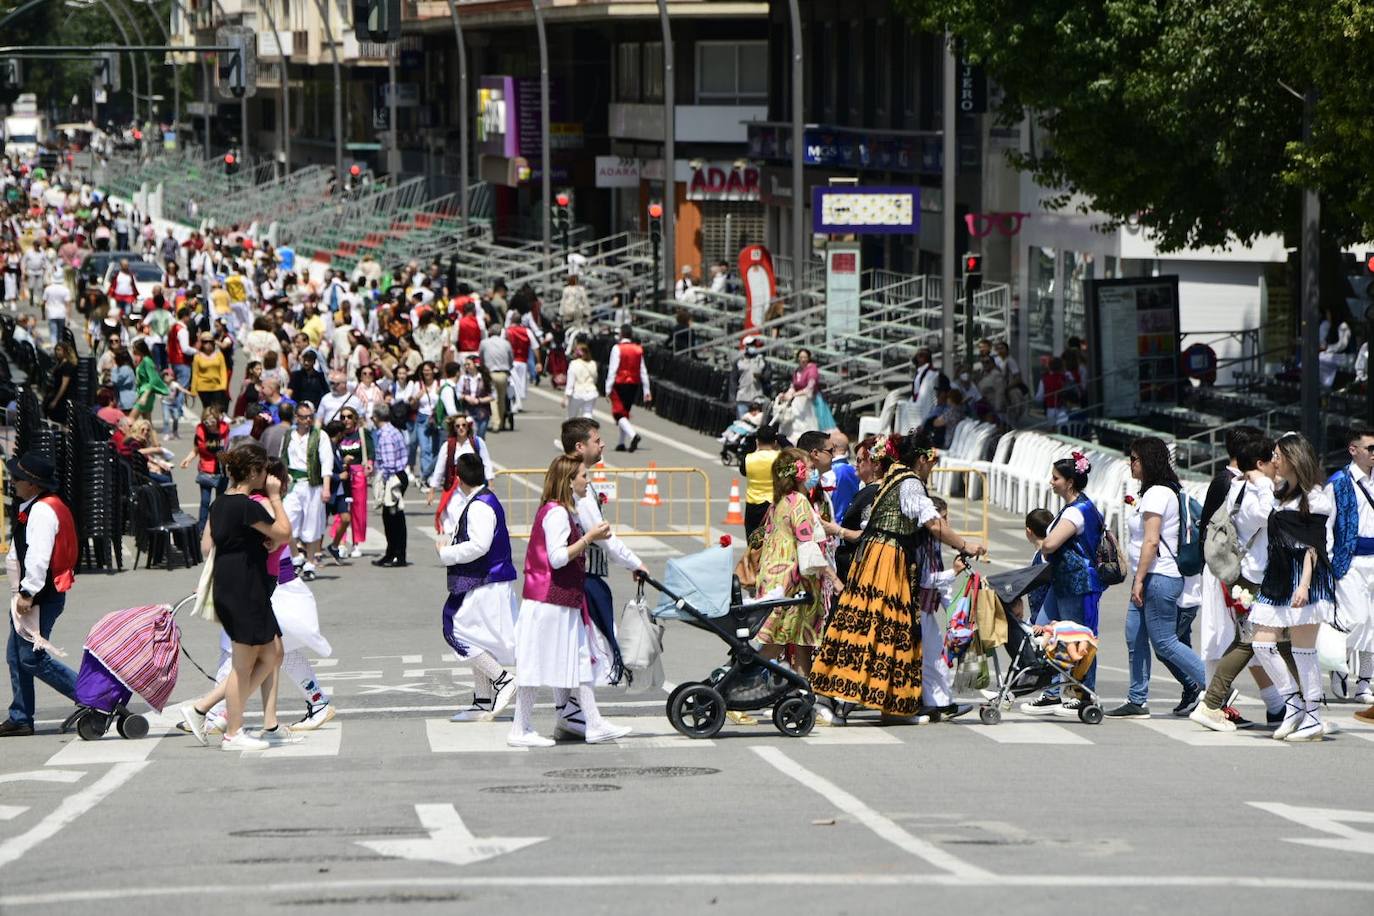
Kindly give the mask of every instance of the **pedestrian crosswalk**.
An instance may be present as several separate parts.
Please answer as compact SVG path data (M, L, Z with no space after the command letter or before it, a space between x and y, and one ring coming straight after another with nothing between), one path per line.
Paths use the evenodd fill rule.
M800 741L781 736L764 716L756 726L737 726L729 722L716 739L692 740L673 730L660 711L640 706L611 712L616 720L632 725L635 733L603 751L696 752L769 743L828 754L855 747L862 753L901 753L901 746L966 745L968 741L1009 746L1124 746L1139 750L1180 744L1195 748L1292 750L1295 745L1271 740L1269 730L1255 729L1226 733L1208 732L1186 719L1162 717L1091 725L1055 722L1010 711L999 725L984 725L973 714L952 723L920 726L886 727L861 719L843 727L818 727ZM529 754L529 749L507 747L508 715L497 721L456 723L433 714L442 707L417 707L414 712L430 711L421 728L406 727L401 740L388 740L380 749L375 735L379 723L406 709L390 707L384 716L367 709L342 709L338 718L305 736L301 743L241 753L243 760L266 761L386 754L390 756L439 755ZM122 740L113 731L98 741L82 741L71 735L60 738L62 745L45 761L48 767L72 767L137 762L196 749L192 739L175 728L175 713L150 714L150 735L142 740ZM1334 709L1328 717L1339 726L1331 742L1374 742L1374 728L1353 718L1354 707ZM536 712L536 725L547 733L551 727L551 711L542 706ZM564 742L557 748L534 753L557 754L569 748L586 747L579 742Z

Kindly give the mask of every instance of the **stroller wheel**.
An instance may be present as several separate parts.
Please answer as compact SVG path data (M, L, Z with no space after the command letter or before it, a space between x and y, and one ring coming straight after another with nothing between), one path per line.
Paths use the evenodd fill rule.
M1102 723L1104 717L1104 713L1100 705L1082 705L1078 712L1078 716L1083 723L1090 725L1098 725Z
M731 453L727 451L722 451L720 455L721 464L725 467L729 467L733 466L735 462L732 459Z
M680 686L670 698L668 712L670 722L678 732L690 738L711 738L721 730L726 718L726 702L717 689L705 684L695 683Z
M1002 711L996 706L985 706L979 709L979 716L982 723L989 726L1000 724L1002 717Z
M147 718L138 714L128 714L117 719L116 726L119 735L126 739L141 739L147 736L149 732L149 724Z
M93 741L103 737L108 727L108 716L94 710L89 710L76 721L76 728L80 740Z
M809 734L814 726L816 715L813 703L805 698L797 696L789 696L777 703L773 711L773 721L775 726L782 734L792 737L803 737Z

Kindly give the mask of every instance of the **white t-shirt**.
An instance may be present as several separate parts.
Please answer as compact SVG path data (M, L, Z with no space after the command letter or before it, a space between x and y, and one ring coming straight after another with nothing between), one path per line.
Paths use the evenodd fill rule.
M1179 515L1178 494L1168 486L1156 485L1145 492L1136 502L1137 511L1130 516L1128 523L1129 538L1128 555L1133 568L1138 568L1144 535L1144 514L1149 513L1161 516L1160 542L1155 560L1148 573L1177 578L1181 577L1175 555L1178 548L1179 530Z
M1072 526L1075 533L1081 533L1085 527L1085 522L1082 512L1079 508L1072 506L1065 508L1059 517L1059 521L1066 523Z
M45 308L45 318L49 320L65 320L68 315L68 306L71 299L71 294L64 282L55 282L48 285L43 292L43 297Z

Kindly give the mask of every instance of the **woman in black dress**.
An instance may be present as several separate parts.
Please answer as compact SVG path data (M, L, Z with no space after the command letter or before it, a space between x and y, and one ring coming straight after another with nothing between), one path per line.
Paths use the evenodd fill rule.
M232 669L226 684L227 720L221 745L223 750L260 750L270 747L268 742L241 732L247 699L279 668L283 657L281 635L270 601L276 578L267 571L268 553L291 537L291 527L281 500L281 482L267 473L269 461L266 451L256 444L243 444L225 453L220 464L230 477L231 487L211 505L208 523L202 537L202 549L207 555L213 546L215 553L212 591L216 615L232 643ZM210 706L183 705L182 714L195 736L204 743L204 713ZM255 490L265 492L271 511L250 497Z

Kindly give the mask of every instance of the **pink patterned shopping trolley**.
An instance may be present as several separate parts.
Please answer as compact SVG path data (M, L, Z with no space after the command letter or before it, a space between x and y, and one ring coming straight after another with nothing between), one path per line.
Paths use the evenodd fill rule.
M175 618L177 612L195 600L192 594L174 606L164 604L136 607L113 612L101 618L88 635L76 686L77 710L63 723L63 732L74 726L81 740L94 740L104 736L112 719L123 738L141 738L147 735L150 725L144 716L129 711L127 705L135 692L157 711L161 711L175 686L179 668L180 634Z

